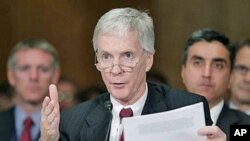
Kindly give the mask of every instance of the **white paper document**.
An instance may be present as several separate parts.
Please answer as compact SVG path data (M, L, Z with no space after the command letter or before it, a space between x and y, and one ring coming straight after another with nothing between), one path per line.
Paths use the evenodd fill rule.
M124 118L123 122L124 128L124 135L125 141L192 141L206 138L198 135L198 129L205 126L205 119L204 115L203 102L191 105L177 109L160 113L134 117L128 118Z

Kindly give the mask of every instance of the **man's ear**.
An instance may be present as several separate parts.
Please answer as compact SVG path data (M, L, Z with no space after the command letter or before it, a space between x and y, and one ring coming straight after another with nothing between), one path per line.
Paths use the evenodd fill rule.
M230 77L230 79L228 85L228 89L230 89L232 83L234 78L232 77L234 77L233 74L234 76L233 72L231 72Z
M185 64L182 64L182 68L181 73L182 81L185 85L184 77L185 79L184 75L185 77Z
M147 53L146 64L146 72L148 72L151 68L153 64L154 56L153 54L149 53Z
M52 79L52 83L51 81L52 84L57 84L59 80L61 72L59 68L57 69L55 69Z
M7 72L7 78L10 85L13 86L15 85L15 75L14 77L15 73L14 75L14 70L10 69L8 69Z

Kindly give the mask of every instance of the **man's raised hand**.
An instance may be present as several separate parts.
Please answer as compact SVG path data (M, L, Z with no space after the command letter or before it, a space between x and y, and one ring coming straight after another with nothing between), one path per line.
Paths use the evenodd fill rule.
M43 141L57 141L59 138L59 131L60 115L58 99L58 92L56 86L53 84L52 83L49 87L49 93L50 97L46 96L44 100L42 105L41 116L41 124L40 122L41 128L41 136L40 140Z

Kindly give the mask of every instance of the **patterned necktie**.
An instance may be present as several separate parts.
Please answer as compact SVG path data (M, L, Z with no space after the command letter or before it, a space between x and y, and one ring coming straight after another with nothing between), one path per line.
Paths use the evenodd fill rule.
M33 122L31 118L29 117L25 119L24 124L24 129L20 139L20 141L32 141L30 131L30 129L33 124Z
M133 116L133 112L131 108L125 108L127 109L123 108L120 112L119 117L120 115L120 120L122 120L124 118L128 117L132 117ZM124 138L123 131L120 138L120 141L124 141Z

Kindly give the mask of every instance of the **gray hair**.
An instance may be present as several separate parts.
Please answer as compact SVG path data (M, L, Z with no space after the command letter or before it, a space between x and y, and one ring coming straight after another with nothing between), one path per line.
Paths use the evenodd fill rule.
M56 50L53 46L54 45L50 44L47 40L41 39L37 39L32 38L24 40L23 40L17 43L12 49L9 54L7 62L7 68L9 69L13 69L15 66L17 61L16 59L16 55L19 51L23 50L32 49L39 49L48 53L52 56L53 60L52 65L53 68L59 68L60 66L59 56Z
M138 9L130 8L117 8L111 10L103 15L99 20L95 28L93 38L93 46L95 51L97 51L98 45L97 41L98 39L98 35L101 34L113 34L121 36L123 36L130 31L135 31L138 33L139 37L139 41L142 48L146 51L153 54L155 53L154 45L155 39L154 34L154 30L153 21L151 17L146 12L137 10Z

